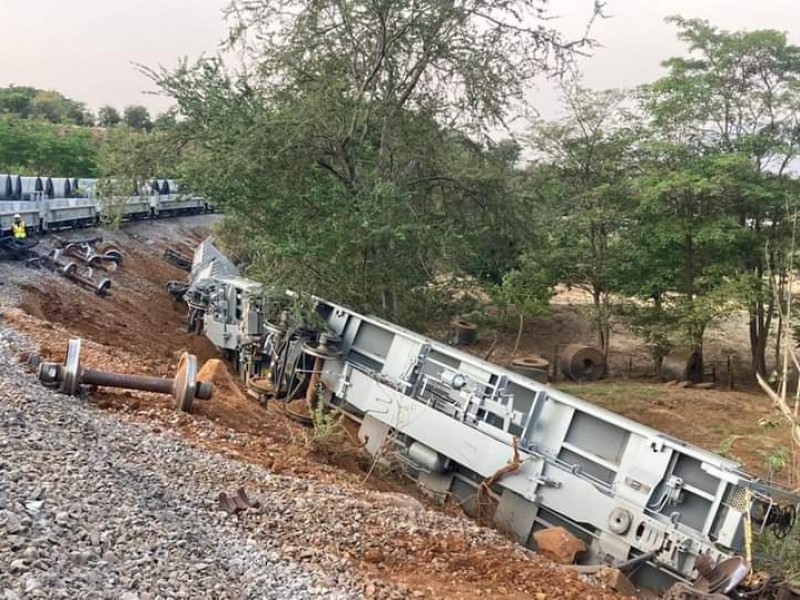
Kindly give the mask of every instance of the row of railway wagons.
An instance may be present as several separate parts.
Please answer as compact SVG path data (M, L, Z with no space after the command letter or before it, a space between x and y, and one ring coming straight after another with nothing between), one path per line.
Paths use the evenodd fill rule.
M99 195L98 190L100 180L95 178L80 178L37 176L22 176L14 174L0 174L0 201L36 201L44 199L65 198L93 198ZM152 179L144 182L140 185L130 184L130 190L123 190L122 194L128 194L132 196L145 195L163 195L168 196L176 194L181 190L177 180L163 179ZM113 181L107 182L113 185Z
M98 192L98 179L82 179L39 177L24 177L0 174L0 237L11 235L11 223L18 214L32 233L43 233L62 229L92 227L106 220L130 221L213 212L213 206L204 198L182 191L175 180L154 179L124 195L104 195Z

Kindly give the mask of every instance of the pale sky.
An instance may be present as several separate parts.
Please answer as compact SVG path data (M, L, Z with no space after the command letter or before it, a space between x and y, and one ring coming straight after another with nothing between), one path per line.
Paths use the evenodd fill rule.
M181 56L196 57L203 53L214 53L226 30L221 11L229 0L0 0L0 86L15 84L57 90L74 99L85 102L93 111L105 103L119 107L138 102L159 113L170 105L168 99L145 94L154 87L131 64L174 66ZM675 14L708 19L724 29L769 28L787 31L792 42L800 45L800 0L608 0L607 11L611 18L597 22L592 34L601 45L592 57L581 61L585 84L596 88L627 87L653 80L662 73L660 61L683 52L673 27L664 23L664 17ZM569 34L581 32L592 4L591 0L550 0L551 14L562 16L551 23ZM533 95L535 103L545 116L552 115L558 105L556 92L545 82Z

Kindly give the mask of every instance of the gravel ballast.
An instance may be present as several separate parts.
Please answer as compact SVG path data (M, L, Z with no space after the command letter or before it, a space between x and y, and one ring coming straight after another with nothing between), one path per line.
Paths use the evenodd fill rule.
M15 359L20 353L33 350L20 335L0 324L0 535L0 598L120 598L124 600L159 598L358 598L359 586L339 572L334 579L319 570L285 559L280 542L248 530L247 521L217 510L216 499L220 491L231 491L247 481L277 477L261 469L198 450L176 438L112 418L79 399L61 396L40 385ZM259 497L262 512L285 500L277 491L273 497Z

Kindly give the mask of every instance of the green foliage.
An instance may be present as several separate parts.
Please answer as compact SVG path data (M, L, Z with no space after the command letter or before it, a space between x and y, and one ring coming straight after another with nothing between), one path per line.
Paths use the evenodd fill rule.
M732 447L737 438L739 437L732 435L726 438L721 442L720 447L716 453L720 456L729 460L737 462L742 462L739 458L731 452Z
M785 467L789 464L790 458L789 449L784 446L777 446L767 457L765 462L772 478L785 469Z
M503 276L502 283L494 288L493 298L498 307L502 310L506 310L511 307L519 314L525 316L537 316L549 313L549 304L553 291L552 285L553 279L552 274L542 267L539 257L532 255L524 255L521 260L520 268L509 271Z
M309 409L312 425L312 431L305 436L305 447L312 452L327 454L334 454L341 453L346 445L344 423L344 415L340 412L328 408L324 396L324 389L321 385L316 392L313 404Z
M53 90L40 90L35 88L10 86L5 88L0 88L0 114L7 114L25 118L40 119L54 123L84 125L91 125L93 120L84 103L72 100Z
M173 129L177 126L176 114L174 110L169 110L159 114L153 121L152 125L153 129L168 131Z
M89 130L67 125L54 125L47 122L22 118L11 115L0 115L0 172L11 172L26 175L36 175L45 173L52 176L80 176L91 177L96 173L97 145Z
M756 372L765 373L765 352L773 311L773 278L768 278L764 247L770 247L769 266L778 277L785 273L788 238L786 224L788 200L797 184L788 178L787 169L797 155L800 58L800 47L788 44L785 33L769 30L729 32L717 29L705 21L675 17L670 19L678 28L678 37L688 45L690 56L666 60L669 75L642 89L642 100L652 124L651 161L663 167L650 182L651 200L672 204L672 216L684 221L681 229L665 227L663 218L654 229L663 253L648 271L651 280L678 276L681 281L668 281L669 286L681 286L689 299L698 292L693 287L709 263L716 263L717 277L735 270L750 285L740 286L741 300L749 310L752 363ZM682 273L669 272L678 252L684 254Z
M553 272L553 280L589 291L593 300L591 315L601 349L606 353L610 342L612 310L612 292L619 288L623 263L627 258L621 250L621 237L634 204L630 173L636 166L632 149L641 136L636 123L627 107L628 95L618 91L592 92L574 83L563 86L566 115L558 121L536 123L529 137L530 146L540 155L539 163L532 173L533 184L547 191L539 226L549 232L549 242L543 250L535 253L539 261Z
M466 274L497 283L516 262L526 218L514 173L516 154L513 145L496 146L481 142L480 134L502 120L512 102L521 101L526 84L536 74L549 67L561 68L584 39L572 46L540 22L539 2L471 0L465 4L345 2L258 1L234 3L232 42L244 55L247 67L243 75L230 75L216 59L182 66L174 73L150 73L177 102L180 119L169 129L184 140L179 176L230 213L236 252L250 261L253 274L407 322L425 317L414 309L438 297L430 288L438 274Z
M99 126L106 127L112 127L118 125L122 119L118 111L115 107L108 105L104 105L98 110L97 123Z
M171 177L177 173L178 154L177 146L168 133L162 132L143 133L121 126L108 131L101 146L100 175L110 183L112 179L119 189L117 193L129 195L152 179L154 175L161 177Z
M168 133L160 131L147 133L133 130L124 125L109 129L102 144L99 163L100 180L97 189L104 205L105 226L114 228L121 222L123 205L131 195L137 192L145 194L151 193L149 185L155 173L160 177L171 177L177 172L178 152Z
M124 123L130 128L137 131L150 131L153 126L149 112L146 107L139 105L129 105L124 108L123 119Z

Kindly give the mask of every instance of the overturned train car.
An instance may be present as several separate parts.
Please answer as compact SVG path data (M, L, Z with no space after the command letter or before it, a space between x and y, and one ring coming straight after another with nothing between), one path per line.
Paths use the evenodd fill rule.
M300 398L308 386L319 386L318 396L360 423L360 435L370 453L402 465L428 493L437 498L454 497L473 513L479 511L480 485L510 463L518 448L518 466L495 481L488 492L489 508L496 524L523 544L533 548L533 532L561 525L585 541L589 550L580 560L585 563L638 564L630 576L637 586L658 589L695 582L719 564L706 591L736 596L735 589L750 569L744 560L749 529L783 538L792 530L799 495L770 486L741 471L738 464L498 366L375 317L366 316L318 298L303 299L291 293L274 293L241 276L236 267L207 240L197 248L185 297L190 309L190 326L228 354L245 378L267 378L276 398Z

